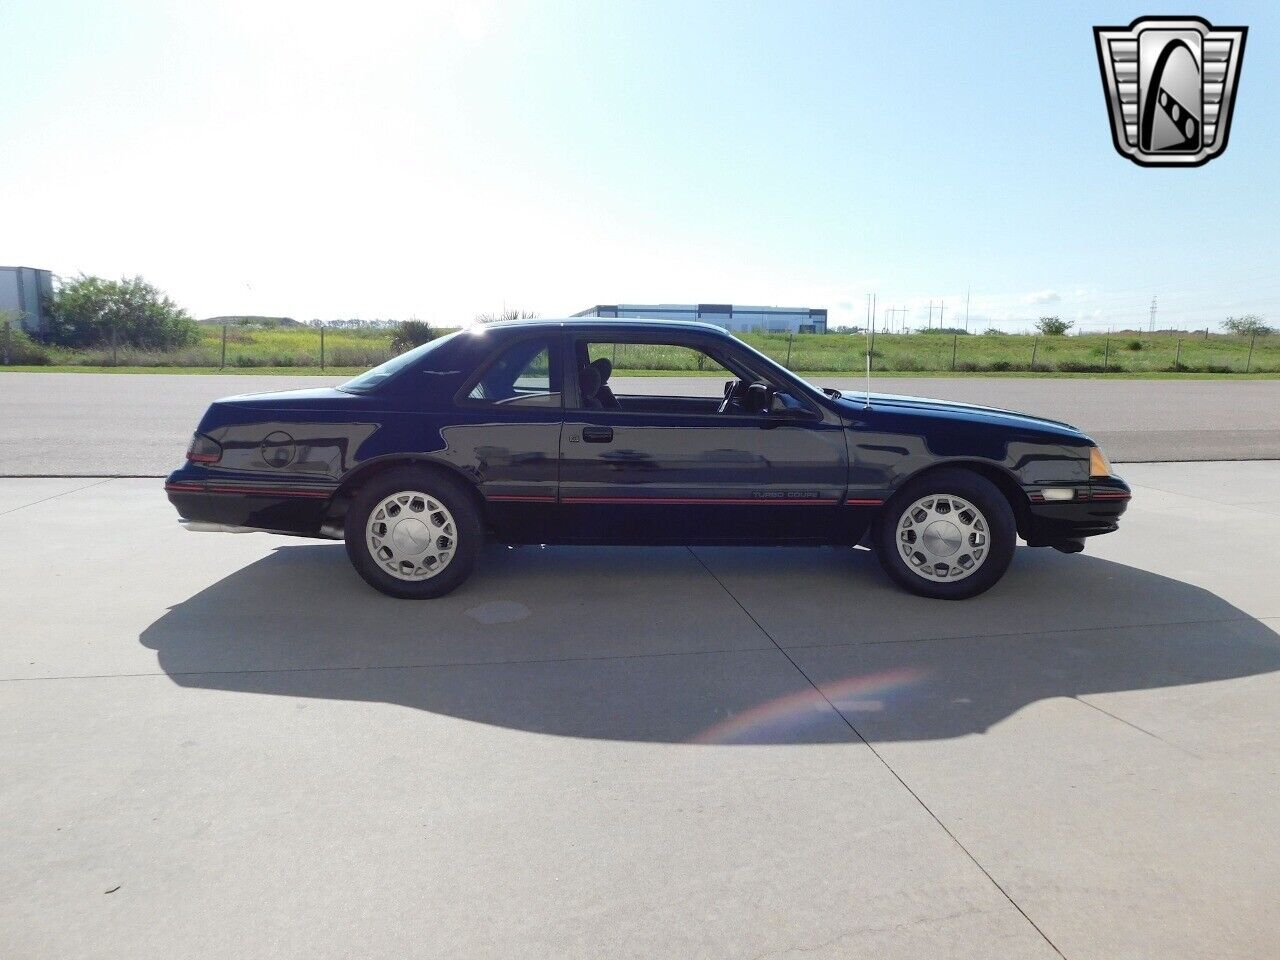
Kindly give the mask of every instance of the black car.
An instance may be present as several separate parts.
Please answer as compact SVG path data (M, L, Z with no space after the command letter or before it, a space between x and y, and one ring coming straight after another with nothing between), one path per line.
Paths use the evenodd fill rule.
M369 584L393 597L426 598L446 594L471 574L485 538L508 544L858 544L866 538L895 582L923 596L958 599L977 595L998 581L1011 562L1017 539L1071 553L1083 549L1083 538L1114 531L1131 493L1088 437L1066 424L1000 410L910 397L843 392L815 387L716 326L690 323L580 319L492 324L443 336L336 387L230 397L213 403L198 426L184 465L166 480L166 492L190 530L257 530L344 540L354 567ZM673 395L615 393L610 386L612 363L619 353L642 363L645 352L661 351L664 361L726 378L722 396L706 396L704 380L671 378Z

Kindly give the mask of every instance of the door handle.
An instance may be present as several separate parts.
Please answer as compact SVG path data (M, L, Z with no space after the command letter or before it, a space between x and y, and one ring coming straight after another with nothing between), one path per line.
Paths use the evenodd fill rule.
M582 440L589 443L607 443L612 442L614 434L612 427L593 427L589 426L582 429Z

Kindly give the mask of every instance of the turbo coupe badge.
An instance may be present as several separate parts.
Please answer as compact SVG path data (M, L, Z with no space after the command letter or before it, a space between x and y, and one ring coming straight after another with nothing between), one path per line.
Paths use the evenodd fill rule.
M1098 58L1110 116L1114 146L1121 155L1142 166L1200 166L1224 151L1227 144L1239 71L1247 32L1247 27L1215 27L1199 17L1149 17L1136 19L1127 27L1094 27Z

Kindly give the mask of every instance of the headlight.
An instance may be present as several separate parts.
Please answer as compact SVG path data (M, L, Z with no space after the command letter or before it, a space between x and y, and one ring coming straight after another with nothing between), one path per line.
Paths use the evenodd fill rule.
M1110 477L1112 472L1111 466L1106 457L1099 448L1095 446L1090 449L1090 477Z

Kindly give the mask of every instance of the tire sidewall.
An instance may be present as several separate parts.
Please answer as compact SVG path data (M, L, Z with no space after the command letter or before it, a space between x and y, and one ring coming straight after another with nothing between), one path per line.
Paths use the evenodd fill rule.
M482 543L482 528L474 497L461 482L436 469L402 466L378 475L360 488L348 509L344 522L344 536L347 553L355 569L365 581L379 591L394 597L409 599L428 599L444 595L459 586L474 569ZM371 555L367 545L366 526L370 513L387 497L398 492L411 490L422 492L441 502L453 517L457 536L457 546L448 566L437 575L421 581L402 580L386 572Z
M966 599L986 591L1001 579L1011 563L1017 542L1016 520L1007 499L995 484L974 472L957 469L943 469L909 482L889 500L878 523L875 535L876 552L882 567L897 584L917 595L940 599ZM990 542L988 555L977 571L962 580L951 582L932 581L920 576L901 558L897 543L897 526L903 512L917 500L929 494L952 494L967 500L982 512L988 523Z

